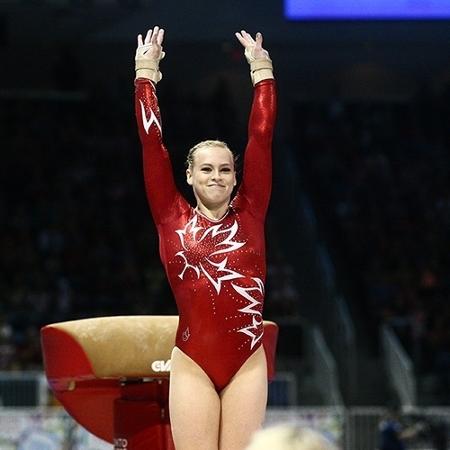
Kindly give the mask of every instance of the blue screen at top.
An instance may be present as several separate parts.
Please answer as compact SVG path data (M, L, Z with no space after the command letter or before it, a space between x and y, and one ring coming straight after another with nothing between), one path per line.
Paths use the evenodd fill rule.
M371 19L375 20L392 19L450 19L450 0L284 0L284 9L286 18L293 20L322 20Z

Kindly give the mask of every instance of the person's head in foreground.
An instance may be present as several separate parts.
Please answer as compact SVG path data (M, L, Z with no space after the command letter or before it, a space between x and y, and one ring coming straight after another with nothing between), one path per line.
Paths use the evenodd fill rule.
M259 431L254 435L250 444L246 450L337 450L337 448L319 433L310 428L304 427L300 427L293 425L276 425Z

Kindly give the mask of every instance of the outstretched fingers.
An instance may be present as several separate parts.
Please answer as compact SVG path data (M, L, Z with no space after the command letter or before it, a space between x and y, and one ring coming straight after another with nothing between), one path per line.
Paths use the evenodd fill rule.
M156 40L157 44L161 46L164 38L164 29L159 29Z
M149 29L146 34L144 42L145 45L161 45L163 41L164 35L164 29L160 29L159 26L155 26L153 29ZM138 43L142 42L142 37L140 34L138 37ZM139 42L139 36L141 36L140 40Z
M241 32L236 32L235 35L236 37L242 45L246 48L251 47L255 47L258 49L262 49L263 38L261 33L259 31L256 35L256 39L255 39L248 33L244 30L239 31Z
M159 28L159 26L154 26L153 29L149 29L147 32L144 42L146 44L153 44L155 43L162 38L163 34L164 34L164 30Z
M146 34L144 41L145 44L150 44L153 32L153 30L151 29L149 29Z
M155 27L149 29L145 35L144 39L142 34L138 34L137 39L138 48L140 51L145 53L152 47L158 51L162 51L162 44L164 37L164 30L158 26L153 26Z
M157 39L159 32L159 27L157 26L155 26L152 33L151 34L150 39L150 43L153 45L155 45L157 41Z
M242 30L241 33L242 35L245 39L250 45L255 45L255 41L251 35L244 30Z
M256 49L262 49L263 38L261 33L259 32L257 32L256 37L256 41L255 45Z
M236 32L235 35L236 37L239 41L244 47L246 46L246 42L243 36L238 32Z
M255 42L249 33L248 34L245 30L241 30L241 32L236 32L235 35L240 42L245 48L255 45Z

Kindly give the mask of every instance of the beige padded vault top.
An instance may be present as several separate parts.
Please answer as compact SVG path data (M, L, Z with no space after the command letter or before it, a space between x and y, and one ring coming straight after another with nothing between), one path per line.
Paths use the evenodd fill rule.
M100 378L111 377L138 377L156 375L161 375L160 371L164 369L164 365L170 358L175 342L176 331L178 324L178 316L116 316L70 321L49 325L71 336L83 349L93 368L95 376ZM156 371L152 369L152 365L156 367Z

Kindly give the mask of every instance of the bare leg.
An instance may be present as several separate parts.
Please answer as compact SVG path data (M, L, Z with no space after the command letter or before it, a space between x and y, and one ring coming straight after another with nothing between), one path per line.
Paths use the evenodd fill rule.
M169 404L172 432L176 450L218 450L218 440L220 416L220 399L213 384L207 375L195 362L179 349L176 346L172 352Z
M260 428L264 419L267 400L267 367L266 358L262 345L242 366L227 386L223 390L220 395L221 397L222 413L220 423L220 435L219 450L242 450L246 448L254 432Z

